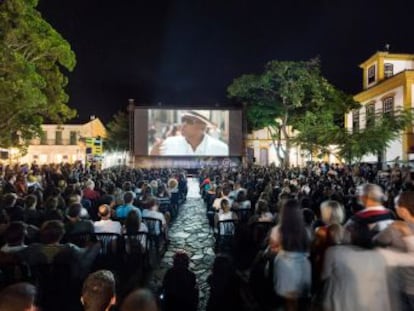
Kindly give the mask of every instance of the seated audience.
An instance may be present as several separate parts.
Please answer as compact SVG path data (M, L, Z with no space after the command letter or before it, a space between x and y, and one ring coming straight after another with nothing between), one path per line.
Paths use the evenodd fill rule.
M81 219L81 213L82 205L79 203L73 203L69 208L67 214L67 221L65 225L65 231L67 235L70 235L84 233L88 233L93 234L94 232L94 224L89 220L87 220Z
M2 247L1 247L0 251L4 253L12 253L20 251L27 247L24 242L26 230L26 225L22 222L11 222L7 229L6 230L5 234L6 244Z
M134 197L134 193L130 191L128 191L123 195L123 199L124 203L123 205L117 207L116 212L116 217L119 219L125 219L131 210L135 210L140 218L141 217L142 217L140 209L133 205Z
M95 221L94 224L94 232L97 233L112 233L121 234L122 228L121 224L119 221L115 221L111 219L111 210L110 206L106 204L103 204L99 206L98 211L98 215L100 219L99 221Z

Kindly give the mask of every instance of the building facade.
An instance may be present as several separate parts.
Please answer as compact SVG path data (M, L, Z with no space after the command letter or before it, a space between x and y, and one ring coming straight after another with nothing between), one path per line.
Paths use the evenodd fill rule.
M72 163L76 161L80 161L84 162L86 157L86 144L85 142L87 138L96 137L106 138L106 130L100 119L91 117L89 122L82 124L64 124L60 125L56 124L46 124L42 125L43 132L40 138L33 139L28 147L28 152L23 156L17 155L13 160L23 163L30 163L34 161L40 164L49 163L59 163L63 162ZM13 157L13 152L11 152L11 157Z
M375 116L379 114L391 114L398 110L405 109L409 109L414 107L413 97L414 83L414 54L397 54L386 52L377 52L359 66L363 72L363 90L354 96L354 99L361 104L361 107L350 112L345 115L345 126L349 131L362 130L370 126L375 120ZM414 153L413 133L412 128L407 128L398 138L391 142L389 147L380 155L375 154L367 155L361 159L364 162L374 162L378 161L383 162L392 161L398 158L402 160L407 160L414 159Z

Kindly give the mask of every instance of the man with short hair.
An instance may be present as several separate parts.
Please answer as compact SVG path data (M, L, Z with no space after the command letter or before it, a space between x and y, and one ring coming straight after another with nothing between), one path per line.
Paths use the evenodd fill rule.
M149 290L145 289L139 289L132 292L127 296L123 302L120 310L123 311L158 311L156 300L153 294Z
M377 234L388 227L393 222L395 218L392 212L384 207L382 203L384 199L384 194L382 188L375 184L366 183L359 189L358 198L364 208L364 209L354 214L345 225L347 231L353 244L364 247L373 247L372 238Z
M67 217L68 221L65 226L65 230L67 235L83 233L88 233L93 234L94 232L94 227L93 223L89 220L87 220L81 219L81 215L82 205L79 203L75 203L70 206L68 211L67 213Z
M173 136L169 137L164 140L158 140L151 148L150 155L171 155L176 156L193 155L216 156L229 156L229 146L224 142L207 134L207 129L216 126L210 120L210 111L202 110L192 110L182 113L181 120L181 135Z
M120 206L116 209L116 217L119 219L125 219L131 210L135 210L140 218L142 217L141 210L135 206L133 204L134 197L134 193L131 191L126 191L123 197L124 204Z
M101 220L94 222L94 227L95 233L112 233L121 234L122 227L119 221L113 221L111 218L111 211L110 206L106 204L103 204L99 206L98 210L98 214Z
M9 286L3 289L0 293L0 311L33 311L37 310L35 304L36 292L36 287L31 284L27 283L18 283Z
M99 270L89 275L83 284L81 299L85 311L109 311L114 304L116 303L115 280L114 276L112 272L108 270Z

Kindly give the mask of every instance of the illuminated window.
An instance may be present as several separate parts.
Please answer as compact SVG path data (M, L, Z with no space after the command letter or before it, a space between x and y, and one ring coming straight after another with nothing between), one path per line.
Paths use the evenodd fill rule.
M358 131L360 128L360 116L359 109L356 109L352 111L352 127L353 131Z
M393 64L389 63L385 63L384 66L384 72L385 78L389 78L389 77L393 76Z
M375 121L375 102L373 102L366 105L366 127L368 127L374 125Z
M370 84L374 82L375 82L375 71L376 73L375 65L374 65L368 68L368 84Z
M55 145L62 145L63 141L62 140L62 131L56 131L55 134Z
M383 113L387 115L392 115L394 110L394 98L392 97L388 97L383 99Z

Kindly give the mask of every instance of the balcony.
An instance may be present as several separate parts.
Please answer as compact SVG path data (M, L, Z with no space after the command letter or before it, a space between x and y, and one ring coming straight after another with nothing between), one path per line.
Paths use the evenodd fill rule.
M31 145L77 145L78 141L77 140L69 139L53 139L39 140L40 139L32 141Z

